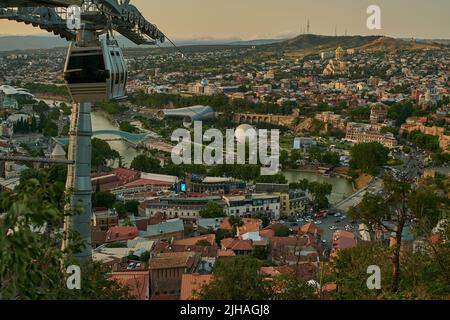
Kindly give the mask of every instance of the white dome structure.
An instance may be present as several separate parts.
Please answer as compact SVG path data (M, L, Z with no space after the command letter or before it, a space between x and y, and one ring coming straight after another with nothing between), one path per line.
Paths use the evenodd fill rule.
M252 134L255 134L255 138L256 138L257 132L255 128L248 124L240 124L242 125L238 126L235 132L235 136L238 143L243 144L247 143L249 140Z

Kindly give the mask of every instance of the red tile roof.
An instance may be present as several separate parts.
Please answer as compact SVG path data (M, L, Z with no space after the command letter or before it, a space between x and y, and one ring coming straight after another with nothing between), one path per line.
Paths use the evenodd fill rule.
M174 184L166 181L162 181L150 179L139 179L128 183L123 186L125 188L141 187L148 186L170 186Z
M217 251L217 257L234 257L237 255L233 252L235 251L229 250L224 250L220 249L218 250Z
M123 241L130 240L134 239L139 236L139 231L137 227L111 227L108 231L107 233L106 240L108 242Z
M189 274L183 274L182 276L181 289L180 300L194 300L196 294L200 291L203 286L208 284L212 281L213 277L212 275Z
M172 243L175 245L179 245L192 246L196 245L199 241L206 241L210 243L212 246L215 242L215 234L208 234L206 235L188 238L180 240L176 240Z
M150 270L154 269L177 268L189 268L193 265L196 253L192 252L172 252L168 253L159 253L154 257L150 259L149 268Z
M134 297L138 300L147 300L149 295L149 271L140 271L138 272L114 272L110 275L110 279L114 280L123 285L123 286L127 286L129 290L129 294Z
M319 235L323 234L323 231L319 228L312 222L309 223L303 226L299 229L299 232L303 234L310 234L314 235L319 234Z
M221 241L221 243L222 249L227 250L229 249L235 251L252 251L254 248L251 240L242 240L234 238L226 238Z

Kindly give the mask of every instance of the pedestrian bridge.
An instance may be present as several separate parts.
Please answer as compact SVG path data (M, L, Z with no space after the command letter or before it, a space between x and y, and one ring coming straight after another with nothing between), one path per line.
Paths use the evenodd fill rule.
M99 130L93 132L93 137L97 137L102 140L107 141L111 141L124 140L135 144L140 142L144 140L147 136L147 134L138 134L117 130ZM69 137L63 137L61 138L57 138L54 140L66 146L69 142Z

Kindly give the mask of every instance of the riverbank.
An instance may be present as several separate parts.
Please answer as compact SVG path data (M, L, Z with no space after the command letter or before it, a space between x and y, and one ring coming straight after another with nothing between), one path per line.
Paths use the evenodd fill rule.
M327 170L323 167L318 165L306 165L296 168L289 168L286 170L308 173L321 174L325 176L328 176L349 179L349 181L352 177L348 176L349 168L350 167L337 167Z
M348 197L354 193L354 189L352 183L348 179L336 176L326 175L321 174L316 171L303 171L299 169L287 169L282 172L290 184L291 183L298 182L303 179L314 182L324 182L328 183L332 185L333 189L332 193L330 197L330 202L335 203L339 202Z

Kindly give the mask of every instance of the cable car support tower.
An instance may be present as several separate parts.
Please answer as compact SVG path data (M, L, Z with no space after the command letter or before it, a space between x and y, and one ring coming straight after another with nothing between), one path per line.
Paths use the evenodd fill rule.
M92 102L119 100L125 98L125 89L128 76L127 67L121 50L116 40L110 39L114 31L122 35L138 45L154 45L165 42L166 37L157 27L145 19L136 7L130 4L130 0L0 0L0 19L6 19L29 24L55 34L72 42L69 49L64 71L64 75L72 100L72 110L70 124L70 139L68 157L68 176L65 189L71 194L70 211L79 213L65 218L64 231L71 229L78 232L83 240L88 244L77 256L80 260L92 258L91 239L92 194L91 177L91 140L92 136L91 113ZM81 28L72 28L71 22L76 22L73 9L80 8ZM68 243L64 242L62 246L63 251ZM107 39L100 39L105 33Z

